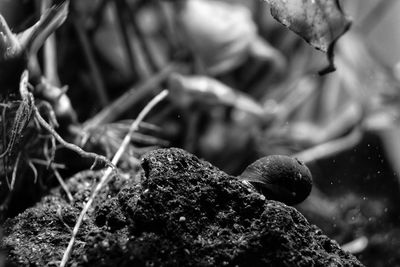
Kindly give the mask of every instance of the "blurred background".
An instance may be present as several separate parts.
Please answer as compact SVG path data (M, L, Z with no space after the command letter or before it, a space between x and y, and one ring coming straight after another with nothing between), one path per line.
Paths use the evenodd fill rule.
M248 164L261 157L272 154L293 155L306 162L313 174L315 185L310 197L296 208L344 248L353 253L367 266L400 266L400 130L399 126L400 104L400 17L400 2L392 0L354 0L342 1L344 11L353 21L351 29L340 38L335 47L335 72L321 76L317 73L327 65L326 55L316 49L271 17L267 2L257 0L213 1L107 0L85 1L71 0L67 21L31 60L30 72L37 74L32 81L36 103L49 102L59 123L57 131L65 139L88 150L111 157L117 150L132 121L153 96L165 88L170 91L169 98L150 113L138 132L132 136L133 141L120 167L130 174L137 171L141 154L159 147L181 147L210 162L232 175L239 175ZM6 161L2 161L0 183L0 218L4 219L19 213L69 176L89 168L91 163L55 144L55 140L31 121ZM37 21L45 10L60 1L1 0L0 11L14 33L19 33ZM1 117L3 133L10 130L18 119L12 111L8 117ZM18 105L18 101L2 97L2 103ZM9 140L3 138L2 151Z

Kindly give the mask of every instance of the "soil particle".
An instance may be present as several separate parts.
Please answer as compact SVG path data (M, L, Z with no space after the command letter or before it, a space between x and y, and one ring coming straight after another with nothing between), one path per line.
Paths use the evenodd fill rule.
M70 266L329 266L363 266L355 257L341 250L336 242L323 235L320 229L312 225L295 209L277 201L267 200L264 196L250 190L235 177L230 176L208 163L180 149L161 149L148 153L142 161L143 173L140 182L132 180L119 180L103 190L104 194L94 204L79 233L70 261ZM27 266L50 266L58 264L70 238L70 231L79 213L81 204L87 196L86 192L93 186L89 184L85 187L74 190L74 203L68 203L59 192L44 198L41 203L6 222L4 226L5 234L3 245L8 256L8 264Z

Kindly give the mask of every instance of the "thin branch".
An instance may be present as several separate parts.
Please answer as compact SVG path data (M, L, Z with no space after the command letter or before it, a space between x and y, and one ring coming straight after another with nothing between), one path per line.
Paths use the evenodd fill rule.
M134 10L128 10L128 7L125 6L123 0L115 0L116 7L117 17L126 46L129 46L129 50L133 58L133 62L135 70L140 81L146 79L152 75L151 67L146 63L148 63L145 58L145 50L135 30L135 22L127 23L124 19L129 19L128 14L130 12L134 12Z
M114 2L115 6L114 7L115 9L118 26L126 52L128 56L128 60L130 68L130 71L134 74L138 76L141 76L136 72L140 71L137 68L136 63L136 59L132 49L132 45L128 30L125 23L123 19L123 8L119 2L119 0L115 1Z
M27 162L29 167L30 167L33 173L34 177L34 184L38 183L37 182L38 176L38 172L34 164L29 159Z
M89 67L98 97L102 107L106 106L109 101L104 83L100 70L94 56L90 42L88 37L85 31L82 27L82 22L80 18L76 15L72 19L75 30L78 36L79 41L83 50L84 55L87 63Z
M76 236L83 221L83 219L89 209L95 198L105 184L110 180L110 176L113 170L114 169L109 166L102 177L92 193L91 197L89 199L86 203L82 210L74 227L70 241L67 248L64 253L62 260L59 267L64 267L68 260L74 244ZM140 113L136 119L132 124L127 135L125 137L121 145L112 160L112 164L115 165L117 164L127 148L131 140L132 133L138 130L140 124L148 113L160 102L165 99L168 94L168 90L163 90L148 103Z
M150 50L150 47L147 40L145 35L140 27L137 23L137 21L135 17L135 11L127 0L123 0L123 5L126 9L127 13L127 16L131 23L133 31L137 37L138 43L138 45L143 54L147 59L148 64L149 66L148 68L152 70L156 70L157 68L155 61Z
M2 137L2 150L5 152L7 151L7 128L6 115L7 107L6 105L2 105L3 108L2 113ZM1 161L2 160L3 166L3 170L5 174L5 179L10 190L11 186L9 179L7 165L8 167L8 156L5 154L6 155L2 158L0 157Z
M97 154L95 153L85 151L81 148L78 146L74 144L72 144L66 141L49 125L41 115L39 111L36 106L33 106L34 111L35 113L35 117L40 125L56 138L56 139L60 144L69 149L75 152L81 156L87 158L91 158L95 160L95 161L100 160L107 164L110 168L115 168L111 162L105 157Z
M53 32L46 40L44 44L44 70L45 76L50 82L51 83L57 86L61 85L60 84L59 78L57 72L58 67L57 69L58 63L57 65L56 44L56 40L55 35ZM51 5L50 0L43 0L41 3L41 11L42 15L49 9Z
M315 161L334 155L345 150L355 146L361 140L362 136L362 131L359 129L355 129L351 133L344 137L321 144L292 155L292 156L297 158L306 163L314 162Z
M18 167L20 160L21 156L21 152L19 152L15 162L13 170L11 183L10 186L11 184L10 190L13 190L14 188Z
M69 202L72 203L73 201L73 197L67 186L64 181L57 169L57 168L54 167L54 165L51 165L51 167L53 171L55 176L60 184L62 188L65 192L67 196Z
M178 70L178 65L172 63L168 65L159 72L149 79L142 83L137 86L131 88L112 103L106 107L95 116L84 123L84 127L82 132L86 132L89 128L95 127L99 125L109 123L114 121L125 112L137 103L141 101L143 97L152 92L158 87L160 83L164 81L171 73Z
M30 161L39 165L48 166L49 166L49 164L47 160L40 159L34 158L30 158ZM58 169L66 169L66 168L65 164L63 164L51 162L50 165L50 167Z
M158 13L160 17L161 22L165 27L165 31L161 32L165 37L173 53L174 53L180 50L179 48L181 48L179 43L177 31L176 26L173 21L172 16L169 15L168 12L166 4L168 4L169 3L164 3L160 0L153 0L154 3L155 1L155 7L158 11Z

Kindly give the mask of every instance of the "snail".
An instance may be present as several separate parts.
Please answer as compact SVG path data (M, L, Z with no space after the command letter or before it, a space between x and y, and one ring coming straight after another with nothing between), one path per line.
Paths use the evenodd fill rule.
M298 159L287 156L279 155L273 155L261 158L248 166L238 177L245 184L253 188L260 193L264 195L268 199L280 201L288 205L294 205L299 203L306 199L310 193L312 188L312 176L310 171L306 165Z

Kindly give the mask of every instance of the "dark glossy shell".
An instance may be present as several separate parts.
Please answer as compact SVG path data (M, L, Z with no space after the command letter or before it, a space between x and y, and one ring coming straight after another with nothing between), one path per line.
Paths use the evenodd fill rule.
M256 190L264 195L269 199L280 201L286 204L291 205L298 204L307 198L311 191L312 187L312 176L310 171L304 163L295 158L281 155L271 155L260 159L248 166L245 170L238 178L249 182L254 186Z

